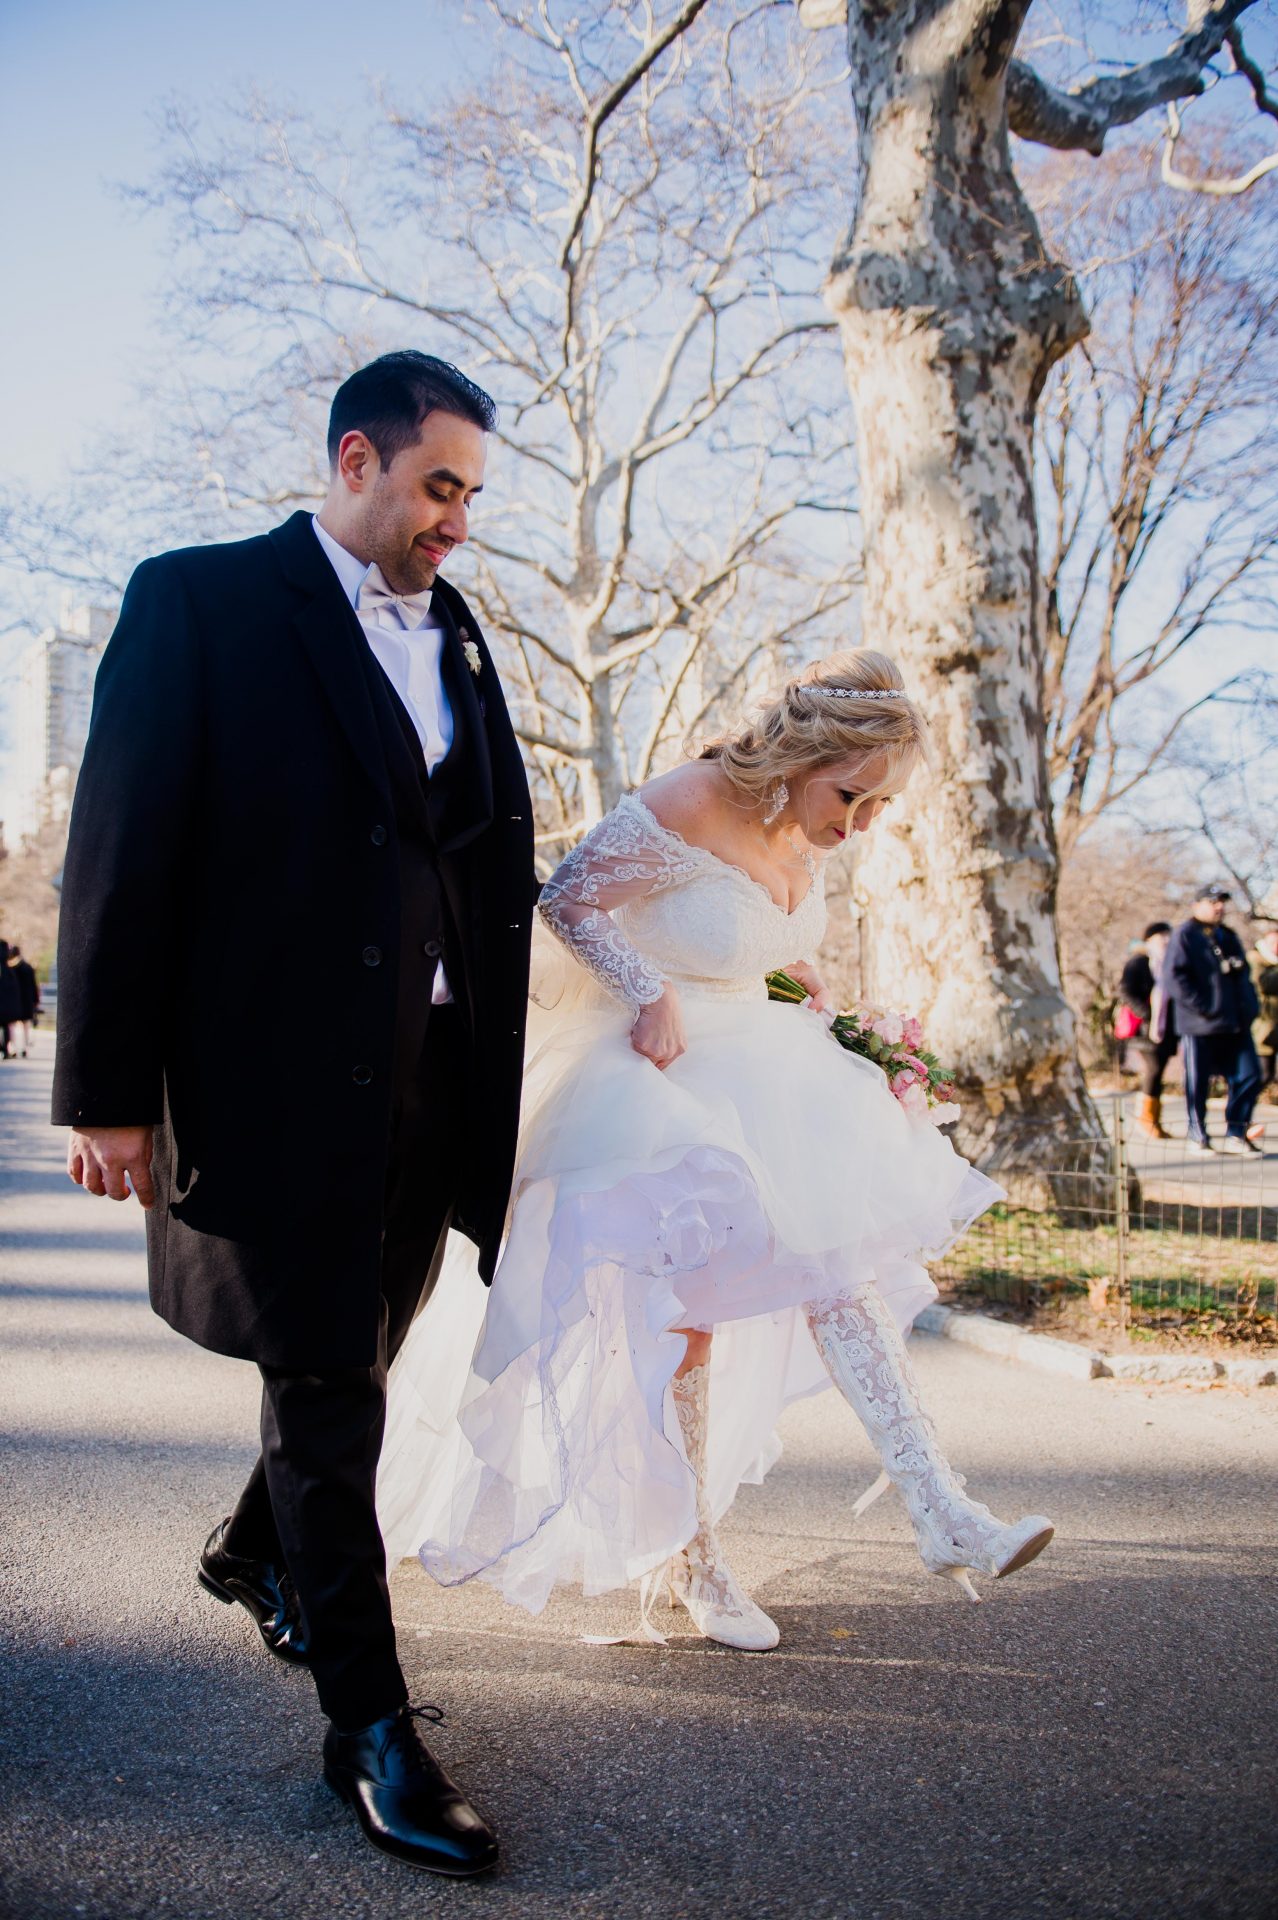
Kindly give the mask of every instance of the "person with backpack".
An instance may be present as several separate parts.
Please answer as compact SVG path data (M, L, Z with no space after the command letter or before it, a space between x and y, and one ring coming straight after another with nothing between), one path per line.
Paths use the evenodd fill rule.
M1250 1030L1260 1008L1242 943L1223 920L1232 895L1216 883L1205 886L1196 897L1192 914L1171 935L1163 968L1162 993L1182 1037L1189 1149L1203 1154L1214 1151L1207 1131L1206 1102L1213 1074L1224 1078L1228 1087L1223 1152L1257 1155L1262 1148L1247 1136L1261 1084L1261 1072Z

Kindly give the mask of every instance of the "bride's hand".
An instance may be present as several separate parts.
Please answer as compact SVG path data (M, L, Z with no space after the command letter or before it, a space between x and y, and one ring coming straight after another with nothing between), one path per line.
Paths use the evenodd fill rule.
M797 963L786 969L791 977L807 990L809 997L808 1004L814 1012L831 1013L835 1012L831 991L820 978L815 969L805 963Z
M631 1029L630 1040L633 1049L662 1070L686 1051L686 1034L679 999L674 987L668 986L658 1000L642 1007Z

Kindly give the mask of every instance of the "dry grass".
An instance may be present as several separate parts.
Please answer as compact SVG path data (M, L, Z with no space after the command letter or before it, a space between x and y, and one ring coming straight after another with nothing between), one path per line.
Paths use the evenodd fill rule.
M1119 1285L1118 1233L1112 1223L1079 1223L1053 1212L1008 1205L994 1207L932 1271L946 1297L983 1301L1044 1330L1084 1339L1119 1337L1141 1343L1156 1335L1182 1343L1272 1344L1278 1341L1278 1208L1233 1206L1208 1208L1148 1203L1126 1236L1126 1314Z

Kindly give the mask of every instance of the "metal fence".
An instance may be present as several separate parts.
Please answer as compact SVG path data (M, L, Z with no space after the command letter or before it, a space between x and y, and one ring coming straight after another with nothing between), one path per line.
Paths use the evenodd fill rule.
M1029 1131L980 1163L1007 1189L1008 1199L990 1211L931 1271L945 1298L995 1301L1046 1330L1091 1337L1101 1333L1136 1342L1166 1335L1178 1341L1278 1343L1278 1155L1270 1153L1192 1155L1184 1138L1150 1142L1135 1129L1123 1093L1101 1099L1107 1138L1063 1138L1044 1129Z

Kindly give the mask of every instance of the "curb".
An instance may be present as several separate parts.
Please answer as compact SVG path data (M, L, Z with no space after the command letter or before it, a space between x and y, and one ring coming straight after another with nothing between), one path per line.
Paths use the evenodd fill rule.
M1278 1386L1278 1359L1231 1358L1216 1359L1209 1355L1139 1354L1112 1355L1024 1329L979 1313L966 1313L935 1304L922 1309L913 1323L917 1330L968 1345L990 1354L1059 1375L1081 1379L1106 1378L1152 1382L1224 1382L1243 1387Z

